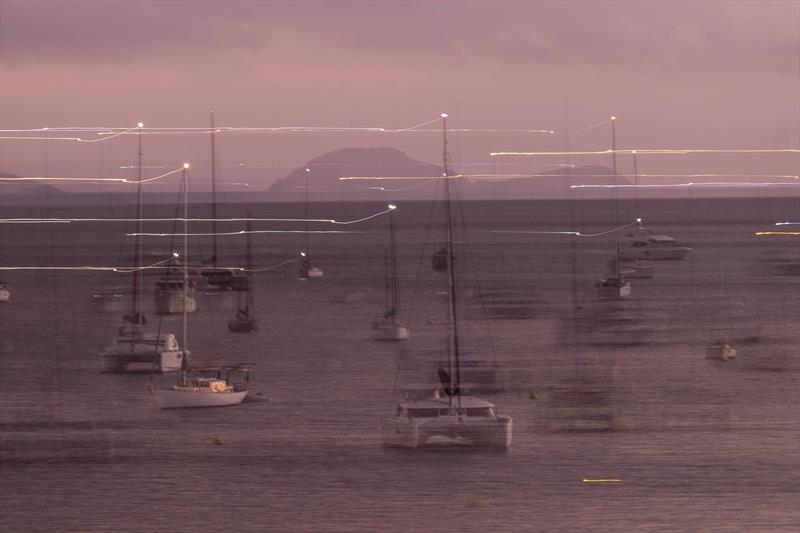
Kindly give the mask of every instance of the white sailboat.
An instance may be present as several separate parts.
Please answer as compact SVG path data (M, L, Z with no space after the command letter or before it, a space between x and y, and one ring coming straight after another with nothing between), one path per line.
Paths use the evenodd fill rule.
M324 273L318 264L313 264L311 260L310 249L310 230L309 207L309 182L308 178L311 171L309 168L305 168L305 218L306 222L305 229L305 250L300 253L300 265L298 273L298 279L302 280L306 280L310 278L316 278L323 277Z
M375 318L372 323L372 338L376 340L394 341L409 339L410 331L407 325L401 321L397 315L398 311L398 282L394 215L395 205L390 204L389 223L389 246L386 257L385 266L385 311L382 315Z
M620 248L619 229L615 232L615 258L613 262L613 272L603 278L595 284L598 296L604 299L628 298L631 294L631 286L630 282L626 280L620 269ZM616 184L617 178L616 151L615 117L612 117L611 121L612 131L612 173ZM618 199L615 187L614 192L614 203L615 227L619 228Z
M193 371L189 362L188 356L183 358L179 379L174 386L163 388L155 387L151 384L150 390L157 406L162 409L175 408L216 407L235 405L241 403L248 393L249 369L241 367L216 367L209 369L197 369ZM184 214L184 256L188 256L188 187L187 172L188 164L185 164L183 174ZM186 348L188 335L187 312L184 307L183 316L183 341ZM188 267L185 261L183 267L184 287L188 287ZM235 375L239 375L239 380L235 379Z
M137 194L137 233L135 243L134 260L135 266L132 274L131 313L123 316L123 324L118 327L116 336L113 343L100 351L103 372L124 372L145 371L172 372L180 369L185 356L176 339L174 334L158 331L154 333L145 331L146 318L142 311L142 217L142 144L141 129L143 125L139 122Z
M449 267L448 272L448 324L449 336L448 349L449 371L440 367L439 374L441 386L420 395L412 395L405 391L400 395L395 414L383 418L381 426L383 445L414 449L440 445L465 446L506 450L511 446L513 422L510 416L497 414L495 405L491 402L462 394L459 358L458 325L456 318L456 285L454 264L452 215L450 201L447 140L446 114L442 114L443 124L443 168L446 227L446 249Z
M728 361L736 358L737 351L729 340L728 336L724 334L725 330L730 328L729 322L730 320L729 313L725 312L731 307L726 297L726 278L725 265L726 263L724 255L720 252L720 305L715 306L723 311L723 324L719 327L715 338L708 343L705 347L706 358L715 360ZM721 235L720 242L724 244L724 239Z

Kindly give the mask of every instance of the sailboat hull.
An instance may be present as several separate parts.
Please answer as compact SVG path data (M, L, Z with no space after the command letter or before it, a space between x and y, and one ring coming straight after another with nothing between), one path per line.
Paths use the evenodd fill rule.
M735 359L737 353L736 349L727 344L714 343L706 347L706 358L727 361Z
M407 340L410 336L410 332L408 328L400 324L391 324L383 325L377 324L379 325L373 325L372 338L375 340L386 341Z
M433 418L416 418L397 416L384 418L382 422L382 438L384 446L414 449L453 446L462 446L487 449L507 450L511 445L513 429L512 417L502 415L491 417L475 417L444 416Z
M244 399L248 391L214 392L197 388L175 386L169 389L152 389L153 398L160 409L181 408L214 407L222 407L240 404Z

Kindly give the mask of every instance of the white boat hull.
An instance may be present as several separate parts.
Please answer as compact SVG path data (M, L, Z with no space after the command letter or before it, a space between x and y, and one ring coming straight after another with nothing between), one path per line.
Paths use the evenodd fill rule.
M181 364L183 357L183 351L179 350L175 351L165 351L154 353L152 350L146 351L117 352L113 351L106 351L101 354L102 368L102 372L141 372L152 371L164 373L175 372L181 369Z
M382 438L384 446L414 449L443 446L464 446L489 449L507 450L511 446L513 422L510 417L502 415L491 417L478 417L474 418L454 416L444 416L433 418L414 418L398 416L387 417L382 420Z
M0 303L8 303L10 300L10 290L4 287L0 287Z
M154 399L158 407L162 409L179 408L212 407L221 407L240 404L247 395L247 390L239 391L214 392L193 387L184 387L177 386L167 389L154 389L151 391Z
M727 344L722 345L720 344L713 344L706 347L706 357L709 359L713 359L727 361L734 359L736 357L737 353L736 349Z
M183 291L171 291L165 292L161 291L157 291L155 296L156 310L157 314L180 314L184 312L184 305L186 308L186 313L194 313L197 309L196 301L193 295L188 295L184 296Z
M597 293L600 298L610 299L625 298L629 298L631 295L631 284L626 282L621 285L603 285L601 284L597 286Z
M373 327L372 338L375 340L387 341L402 340L407 340L410 336L410 331L407 327L398 324L398 325L379 326Z

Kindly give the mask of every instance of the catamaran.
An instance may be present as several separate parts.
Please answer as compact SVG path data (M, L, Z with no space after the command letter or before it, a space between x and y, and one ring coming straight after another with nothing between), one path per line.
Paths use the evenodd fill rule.
M448 352L449 369L439 368L440 385L417 395L410 394L407 389L402 392L394 414L384 417L381 426L384 446L416 449L441 445L464 446L505 450L511 446L513 422L511 416L498 414L494 403L468 395L462 392L459 357L458 327L456 312L456 287L453 241L453 230L448 163L446 114L442 114L443 124L443 172L446 236L446 250L448 262Z

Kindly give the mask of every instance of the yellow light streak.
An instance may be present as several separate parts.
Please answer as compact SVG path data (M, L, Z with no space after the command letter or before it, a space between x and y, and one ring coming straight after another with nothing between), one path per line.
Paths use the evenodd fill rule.
M787 235L796 236L800 235L800 232L791 232L773 231L769 231L767 232L756 232L753 234L757 236L776 235Z
M800 153L800 148L785 148L781 149L626 149L591 151L565 151L543 152L490 152L489 156L560 156L595 155L626 154L630 155L634 154L661 155L715 154L761 154L784 153Z
M102 182L129 184L134 184L147 183L159 180L182 171L186 167L182 166L179 168L153 177L140 180L132 180L124 178L108 178L86 177L40 177L36 176L32 177L0 177L0 181L79 181Z
M603 189L626 188L673 188L696 187L702 187L723 188L727 187L738 188L779 187L795 187L796 185L792 183L782 182L737 182L693 182L672 184L589 184L571 185L570 188L576 189L581 188L598 188Z

